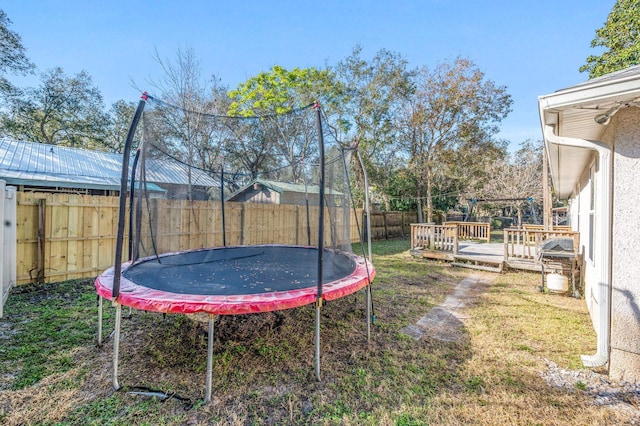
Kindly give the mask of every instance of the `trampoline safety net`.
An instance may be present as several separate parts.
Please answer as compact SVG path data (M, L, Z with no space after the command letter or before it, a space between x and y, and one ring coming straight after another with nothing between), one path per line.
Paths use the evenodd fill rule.
M149 96L141 103L142 113L130 132L136 152L129 165L129 194L125 226L129 239L123 242L122 257L136 263L152 261L162 264L167 254L223 247L274 245L325 248L322 252L352 254L351 243L360 237L352 201L349 177L353 149L342 145L317 104L270 115L223 116L182 108ZM328 279L356 265L346 265L342 257L333 263L334 256L322 256L321 268ZM226 261L220 254L194 260L194 256L171 258L172 265L188 268L191 262ZM186 281L185 286L200 284L196 280ZM306 273L316 280L316 271L312 270ZM114 297L118 295L118 284L114 282ZM251 264L255 249L246 261Z

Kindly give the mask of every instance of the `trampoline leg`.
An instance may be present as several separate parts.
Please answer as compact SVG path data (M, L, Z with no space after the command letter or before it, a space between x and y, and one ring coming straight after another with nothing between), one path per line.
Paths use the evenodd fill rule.
M321 304L321 300L316 303L316 310L315 333L315 375L316 381L320 381L320 316Z
M122 311L121 304L114 302L116 309L115 327L114 338L113 361L113 385L115 390L119 390L120 386L118 382L118 368L119 346L120 335L121 321L121 317Z
M98 347L101 347L103 342L102 343L102 338L103 306L103 300L102 296L98 296L98 326L97 343Z
M366 310L367 320L366 324L367 338L367 343L370 343L371 329L371 310L372 304L371 286L369 283L366 288L366 301L367 305Z
M212 365L213 349L214 331L215 315L210 314L208 324L208 337L207 360L207 367L206 386L205 403L209 403L211 399L212 389Z

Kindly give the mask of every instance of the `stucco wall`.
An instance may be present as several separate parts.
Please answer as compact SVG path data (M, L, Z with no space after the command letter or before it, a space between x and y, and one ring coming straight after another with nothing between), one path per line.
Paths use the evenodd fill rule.
M602 262L598 261L597 253L594 252L594 259L590 259L591 244L596 243L595 239L590 238L590 225L589 221L590 217L592 186L594 184L590 180L590 170L593 166L593 176L597 182L599 177L598 160L597 155L594 153L591 161L583 173L570 201L570 216L572 229L576 230L580 232L580 246L579 250L582 256L583 262L581 266L583 283L584 283L584 296L595 330L599 330L600 304L598 287ZM600 207L598 201L598 197L596 192L596 210ZM597 243L592 249L597 249ZM600 190L596 186L595 191Z
M625 108L620 111L610 125L614 133L615 149L614 155L613 238L612 281L611 348L609 372L612 378L621 379L633 382L640 382L640 255L640 170L640 108Z

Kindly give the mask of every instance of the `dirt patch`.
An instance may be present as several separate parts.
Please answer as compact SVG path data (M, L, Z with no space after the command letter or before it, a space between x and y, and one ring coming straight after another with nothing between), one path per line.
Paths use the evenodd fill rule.
M463 313L465 309L472 305L474 301L484 290L493 279L489 276L470 275L462 280L455 288L452 293L448 295L443 303L438 306L433 308L425 315L418 320L415 325L409 325L400 331L417 340L428 338L448 342L457 342L463 337L464 320L468 317Z

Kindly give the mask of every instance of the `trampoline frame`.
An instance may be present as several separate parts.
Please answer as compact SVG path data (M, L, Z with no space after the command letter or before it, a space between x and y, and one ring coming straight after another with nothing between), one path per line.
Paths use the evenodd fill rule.
M115 390L121 389L118 379L118 367L122 312L122 306L141 309L134 299L129 299L120 292L123 270L129 263L122 263L123 252L124 230L129 161L131 147L136 129L146 102L149 97L145 91L141 97L128 132L123 154L123 166L121 178L118 230L116 240L115 265L103 274L112 274L113 278L110 292L100 282L100 276L96 280L96 287L98 295L98 327L97 344L102 347L103 339L103 299L108 298L116 309L113 348L113 385ZM304 298L299 298L294 305L281 308L259 310L258 312L285 309L313 303L315 298L315 379L320 382L320 313L324 300L331 300L346 296L366 287L366 326L367 342L370 342L371 323L373 318L372 311L371 283L375 275L375 270L367 257L352 256L356 263L355 272L340 281L341 285L326 293L322 290L324 286L334 286L334 283L323 284L323 257L325 249L323 245L324 225L324 209L320 207L318 222L318 259L317 288L315 296L309 292L312 287L305 287L299 291L306 294ZM235 313L215 310L198 309L185 313L208 312L207 371L205 397L205 404L211 401L212 389L213 345L216 315ZM324 206L325 157L320 108L315 102L316 117L319 139L320 174L319 189L319 205ZM371 259L371 233L369 207L369 193L365 191L366 226L368 239L369 259ZM366 170L358 151L358 158L364 171L365 187L368 188ZM132 178L131 189L133 194L134 183ZM126 285L134 284L127 280ZM158 312L166 311L152 309ZM308 297L313 298L308 302ZM134 164L138 162L136 157ZM129 250L131 255L131 244Z

